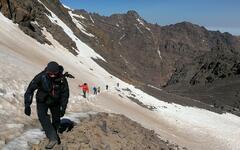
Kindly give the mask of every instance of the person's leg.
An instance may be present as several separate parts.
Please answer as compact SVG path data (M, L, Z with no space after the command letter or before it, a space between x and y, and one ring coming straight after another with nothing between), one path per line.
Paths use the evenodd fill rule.
M59 137L57 133L60 125L60 105L56 104L58 105L51 106L50 109L52 116L52 124L55 130L55 132L57 136L58 144L62 143L61 142Z
M54 128L52 124L51 125L50 117L47 113L48 109L48 106L46 104L42 103L37 103L37 110L38 118L44 131L45 131L45 133L48 139L51 141L57 140L57 135Z
M52 116L52 124L55 130L57 131L58 127L59 129L60 121L60 105L54 105L56 106L51 106L50 109Z
M83 97L86 98L86 91L83 91L83 95L84 93Z

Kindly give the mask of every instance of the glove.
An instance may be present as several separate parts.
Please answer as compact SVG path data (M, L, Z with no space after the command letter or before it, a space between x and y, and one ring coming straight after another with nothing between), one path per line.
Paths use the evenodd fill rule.
M32 115L31 114L31 107L29 106L25 106L25 114L28 116Z
M72 78L74 79L75 77L67 72L65 72L64 75L65 77Z

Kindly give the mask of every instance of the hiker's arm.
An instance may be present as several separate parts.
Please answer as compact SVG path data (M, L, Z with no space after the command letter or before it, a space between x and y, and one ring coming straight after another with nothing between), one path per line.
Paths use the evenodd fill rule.
M33 96L34 92L38 87L39 83L41 79L40 78L40 74L39 74L35 76L33 80L32 80L28 86L28 87L24 95L24 102L25 106L30 106L32 103Z
M66 79L67 78L64 78L63 83L63 85L61 93L61 106L63 111L65 112L65 111L67 107L69 95L69 88L68 83Z
M89 93L89 89L88 86L86 92Z

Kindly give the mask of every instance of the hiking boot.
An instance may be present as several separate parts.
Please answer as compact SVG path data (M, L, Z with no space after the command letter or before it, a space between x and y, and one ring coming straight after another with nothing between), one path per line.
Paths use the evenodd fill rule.
M44 147L47 149L51 149L59 142L56 140L50 140L49 143Z

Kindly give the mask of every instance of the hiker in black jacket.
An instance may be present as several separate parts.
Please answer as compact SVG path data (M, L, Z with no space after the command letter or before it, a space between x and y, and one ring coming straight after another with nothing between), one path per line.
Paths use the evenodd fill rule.
M63 117L68 103L69 94L69 90L68 83L64 75L63 74L63 67L59 65L55 62L50 62L45 69L45 70L40 73L34 77L34 78L29 85L26 92L24 96L25 102L25 114L29 116L31 115L31 107L34 91L37 90L36 96L37 108L37 112L38 118L46 135L50 142L46 145L45 149L52 149L57 143L60 144L60 139L57 133L59 127L60 121L60 117ZM49 108L50 110L52 119L50 119L50 117L47 113Z

